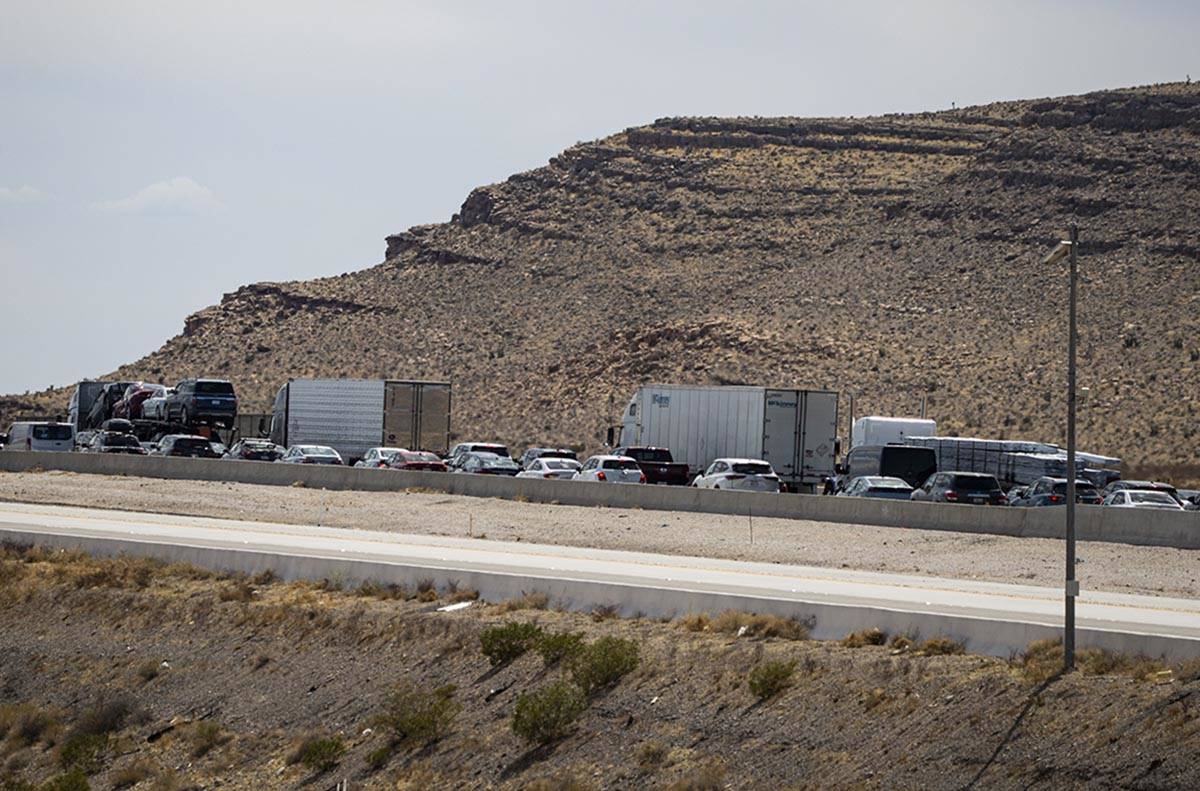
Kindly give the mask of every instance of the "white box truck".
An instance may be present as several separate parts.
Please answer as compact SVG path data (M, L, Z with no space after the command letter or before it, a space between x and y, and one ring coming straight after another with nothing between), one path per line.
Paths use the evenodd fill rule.
M293 379L280 388L275 399L270 428L270 440L286 448L298 444L316 444L335 448L349 463L362 457L370 447L393 446L444 454L448 449L451 406L451 387L450 383L392 380L319 379Z
M767 460L792 491L815 491L835 470L838 396L837 392L744 386L696 386L659 384L639 386L624 411L619 428L619 438L609 436L611 445L668 447L675 461L687 463L696 474L701 472L716 458L729 457Z
M875 416L865 416L854 420L851 430L850 449L865 445L870 446L894 444L905 444L906 438L915 436L928 437L937 435L936 423L933 419Z

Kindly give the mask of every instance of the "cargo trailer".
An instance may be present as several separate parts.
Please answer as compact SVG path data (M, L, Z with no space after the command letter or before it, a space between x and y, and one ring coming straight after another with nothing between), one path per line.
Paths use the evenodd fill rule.
M767 460L791 491L815 491L834 471L837 449L837 392L745 386L695 386L658 384L639 386L624 411L619 425L610 430L609 445L662 447L670 450L675 461L687 463L693 472L702 473L715 458L747 458Z
M378 446L394 446L443 454L448 450L451 406L451 387L450 383L395 380L328 379L293 379L279 389L275 399L270 426L270 440L285 447L301 444L325 445L335 449L350 463L362 457L368 449Z
M68 421L74 428L76 432L87 429L89 413L97 397L109 382L98 380L85 380L79 382L72 393L68 406Z
M935 436L937 432L936 421L931 419L879 416L864 416L853 421L851 431L850 446L851 450L860 446L879 446L891 444L905 444L908 436Z

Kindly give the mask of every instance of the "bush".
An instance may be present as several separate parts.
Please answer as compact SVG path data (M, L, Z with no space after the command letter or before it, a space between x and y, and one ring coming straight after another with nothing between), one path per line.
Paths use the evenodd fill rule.
M788 687L797 663L794 659L788 662L778 661L765 662L752 669L748 677L748 684L751 691L759 700L765 701L779 694Z
M90 791L90 785L84 772L78 769L74 769L56 777L42 785L39 791Z
M30 746L41 740L56 729L57 721L52 715L28 703L0 707L0 737L7 735L13 742L23 746Z
M462 707L454 698L456 686L446 685L430 691L406 682L396 687L389 695L385 704L385 711L374 719L376 727L388 731L394 744L409 742L420 743L432 743L448 734Z
M880 646L884 645L887 641L887 633L877 628L869 628L846 635L840 642L843 647L852 648L857 648L869 645Z
M519 623L510 621L502 625L487 629L480 635L481 650L492 666L500 666L511 662L533 647L542 635L542 630L533 623Z
M133 706L130 700L123 696L110 697L103 697L85 711L80 718L76 725L76 729L79 733L96 735L112 733L122 729L133 710Z
M216 748L229 742L232 738L217 722L198 722L191 733L192 750L191 754L194 759L199 759Z
M748 613L734 610L727 610L716 617L711 623L710 627L712 631L724 633L738 634L754 638L767 638L776 637L791 640L808 640L809 628L796 618L784 618L773 615Z
M634 753L639 767L644 772L650 772L656 769L664 763L669 753L669 748L660 741L649 741L641 744Z
M711 621L707 613L692 613L684 616L680 619L680 626L688 631L695 632L702 632L710 629Z
M592 643L585 645L570 658L570 673L572 678L582 691L589 696L602 689L614 684L637 667L639 660L638 645L631 640L613 637L602 637Z
M113 789L122 789L134 786L153 775L153 766L147 759L141 759L127 765L113 774L111 779Z
M526 609L545 610L549 603L549 595L539 592L533 592L531 593L523 593L521 597L507 600L498 605L500 612L508 612Z
M152 660L141 663L137 668L136 674L145 684L155 679L159 674L161 669L161 663Z
M511 724L514 733L531 743L547 744L565 736L574 722L586 707L586 702L579 688L567 681L556 681L531 693L518 696Z
M63 768L69 770L78 770L86 774L93 774L100 771L104 768L104 759L108 746L109 738L107 734L75 732L61 745L59 753L59 759Z
M965 653L965 646L963 642L946 637L936 637L928 640L921 644L918 652L926 656L951 655L959 655Z
M325 772L337 765L346 750L343 740L339 737L329 737L309 736L303 740L289 759L288 763L300 763L310 770L316 772Z
M583 634L578 632L543 633L537 640L535 649L542 659L545 667L551 667L575 655L584 647Z
M686 775L667 787L667 791L720 791L725 788L726 769L720 761L713 760L693 770Z

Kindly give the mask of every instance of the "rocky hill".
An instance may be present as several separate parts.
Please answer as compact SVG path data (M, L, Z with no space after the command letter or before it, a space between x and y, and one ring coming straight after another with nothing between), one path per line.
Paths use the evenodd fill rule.
M1072 220L1081 226L1080 385L1091 389L1080 414L1082 446L1140 462L1196 462L1200 374L1200 87L1174 84L927 113L856 119L750 118L669 118L565 150L543 167L473 191L450 221L390 235L383 264L319 281L246 285L187 319L182 333L116 374L170 382L192 373L234 379L249 409L262 408L287 376L415 377L453 380L457 436L595 446L637 382L756 383L837 389L864 413L912 413L925 395L944 432L1061 441L1064 432L1066 266L1039 264ZM9 401L5 412L62 407L69 393L63 390Z

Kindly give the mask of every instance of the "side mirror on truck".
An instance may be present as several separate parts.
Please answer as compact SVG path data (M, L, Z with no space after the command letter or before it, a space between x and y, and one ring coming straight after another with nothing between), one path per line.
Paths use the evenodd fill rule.
M614 445L615 433L615 427L611 426L607 429L605 447L611 447Z

